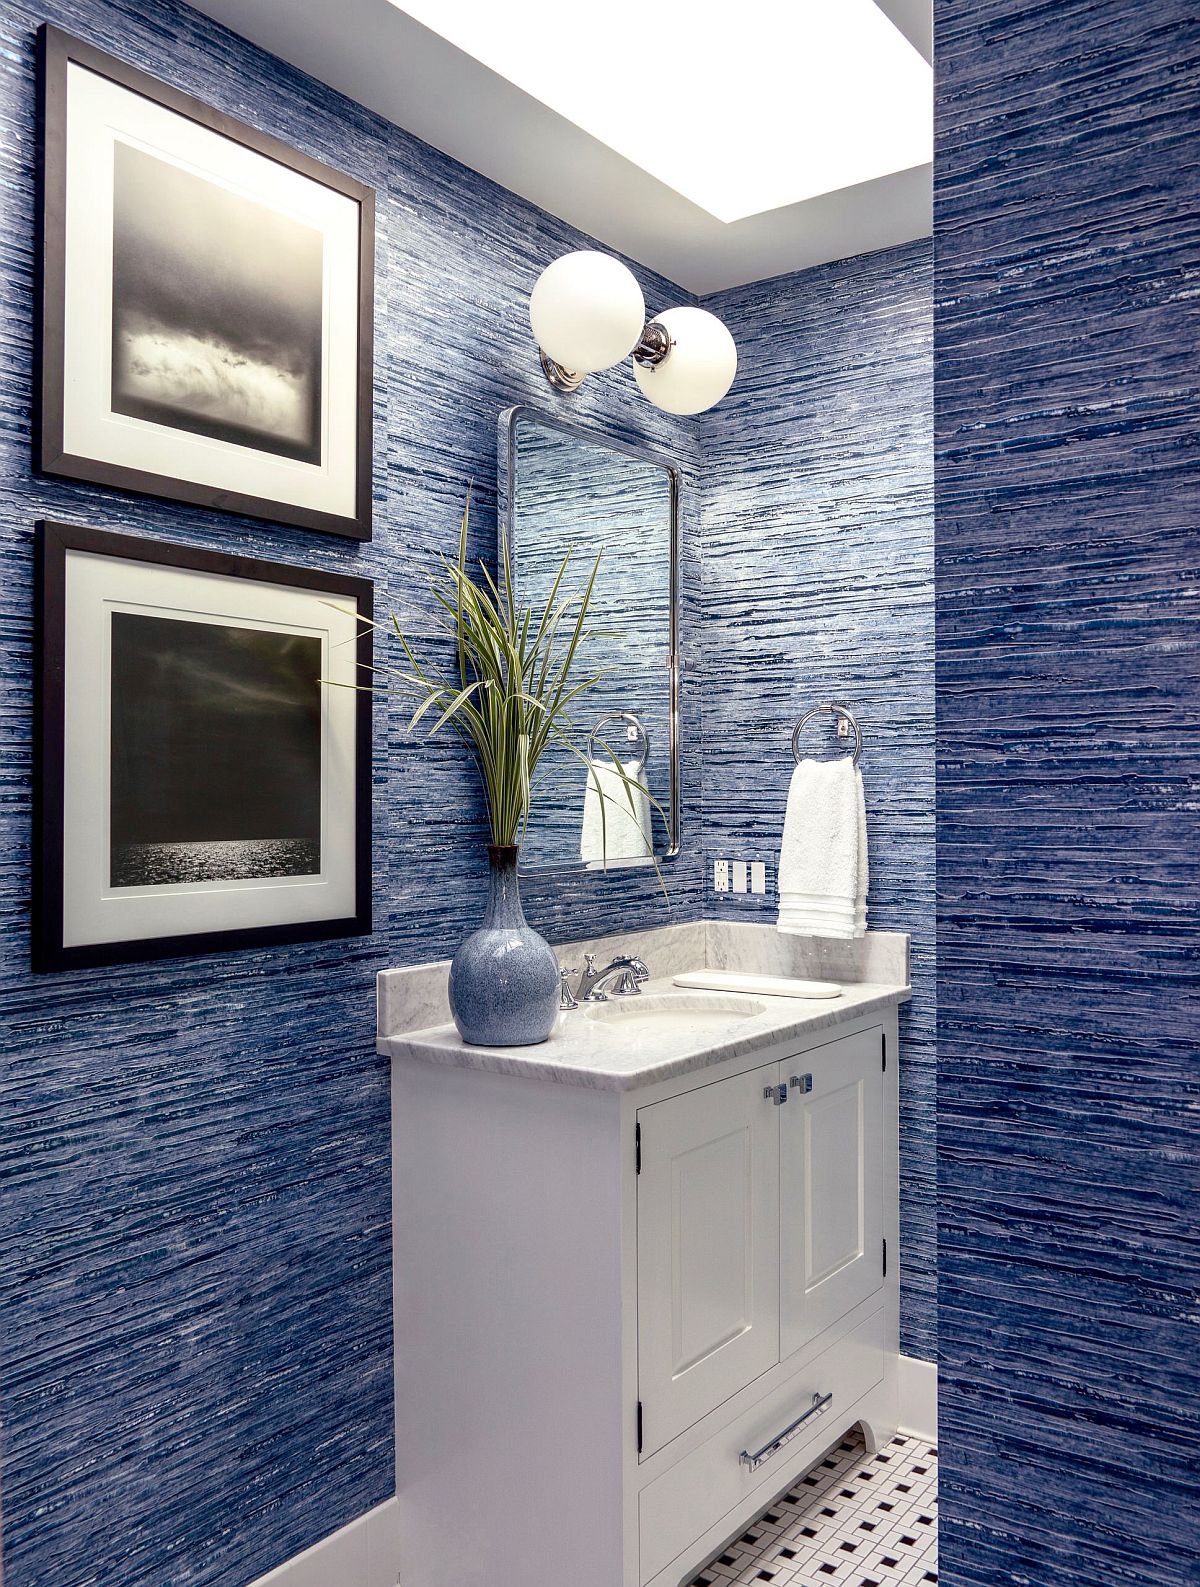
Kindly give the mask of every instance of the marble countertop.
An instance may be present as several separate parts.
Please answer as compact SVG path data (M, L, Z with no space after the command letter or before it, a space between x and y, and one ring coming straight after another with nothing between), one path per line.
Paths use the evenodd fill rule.
M642 1087L858 1019L910 999L910 986L898 982L863 982L844 984L840 997L821 1001L755 994L744 997L747 1004L762 1007L762 1012L726 1025L709 1023L705 1029L621 1032L619 1020L591 1019L583 1008L565 1015L547 1042L526 1048L490 1048L464 1044L452 1023L380 1036L376 1048L382 1056L414 1058L432 1063L561 1082L595 1089L621 1091ZM670 975L646 983L643 996L676 992Z

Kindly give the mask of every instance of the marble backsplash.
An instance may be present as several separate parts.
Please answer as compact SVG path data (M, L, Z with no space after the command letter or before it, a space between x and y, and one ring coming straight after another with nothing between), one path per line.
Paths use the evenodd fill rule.
M862 939L846 940L782 935L768 925L711 920L690 922L557 944L554 948L563 966L576 968L590 951L602 965L618 954L641 955L656 978L699 968L715 968L853 983L909 986L909 936L898 932L867 932ZM377 976L378 1035L384 1037L446 1024L451 1019L447 997L448 959L384 971Z

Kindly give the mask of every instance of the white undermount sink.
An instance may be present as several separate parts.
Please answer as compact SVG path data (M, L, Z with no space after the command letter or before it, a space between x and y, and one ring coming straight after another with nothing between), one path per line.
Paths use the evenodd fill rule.
M585 1006L586 1018L611 1025L622 1033L643 1032L681 1033L694 1030L698 1032L714 1027L735 1024L763 1013L766 1005L751 998L734 994L680 992L682 993L635 994Z

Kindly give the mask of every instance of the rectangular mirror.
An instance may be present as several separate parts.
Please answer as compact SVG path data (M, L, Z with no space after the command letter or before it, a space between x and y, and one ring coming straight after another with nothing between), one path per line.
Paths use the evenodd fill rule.
M570 589L582 590L598 552L603 552L587 624L605 634L590 645L587 671L610 669L578 702L576 718L581 748L589 741L594 775L565 748L549 749L539 764L537 793L521 855L521 870L572 867L617 869L649 864L676 855L679 846L677 613L679 478L676 468L647 452L575 429L520 405L501 414L499 454L499 533L507 535L516 603L542 607L567 550L572 550ZM614 766L617 757L627 776L645 785L649 799L630 790ZM605 798L604 830L599 819L600 799Z

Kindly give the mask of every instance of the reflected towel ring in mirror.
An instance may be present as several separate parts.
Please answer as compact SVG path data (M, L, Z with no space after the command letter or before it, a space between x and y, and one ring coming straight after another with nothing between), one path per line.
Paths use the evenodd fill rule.
M599 718L589 734L587 742L587 757L590 762L594 760L594 742L601 728L608 722L623 721L641 736L643 747L635 768L636 774L640 776L647 763L650 751L650 737L641 720L635 713L627 711L610 712Z
M797 723L792 734L792 749L794 761L798 765L800 761L799 746L800 735L805 726L819 715L825 713L832 715L837 719L838 736L845 736L850 729L854 732L855 746L852 758L852 764L857 765L862 751L863 737L858 722L847 706L834 702L818 705L805 713Z

